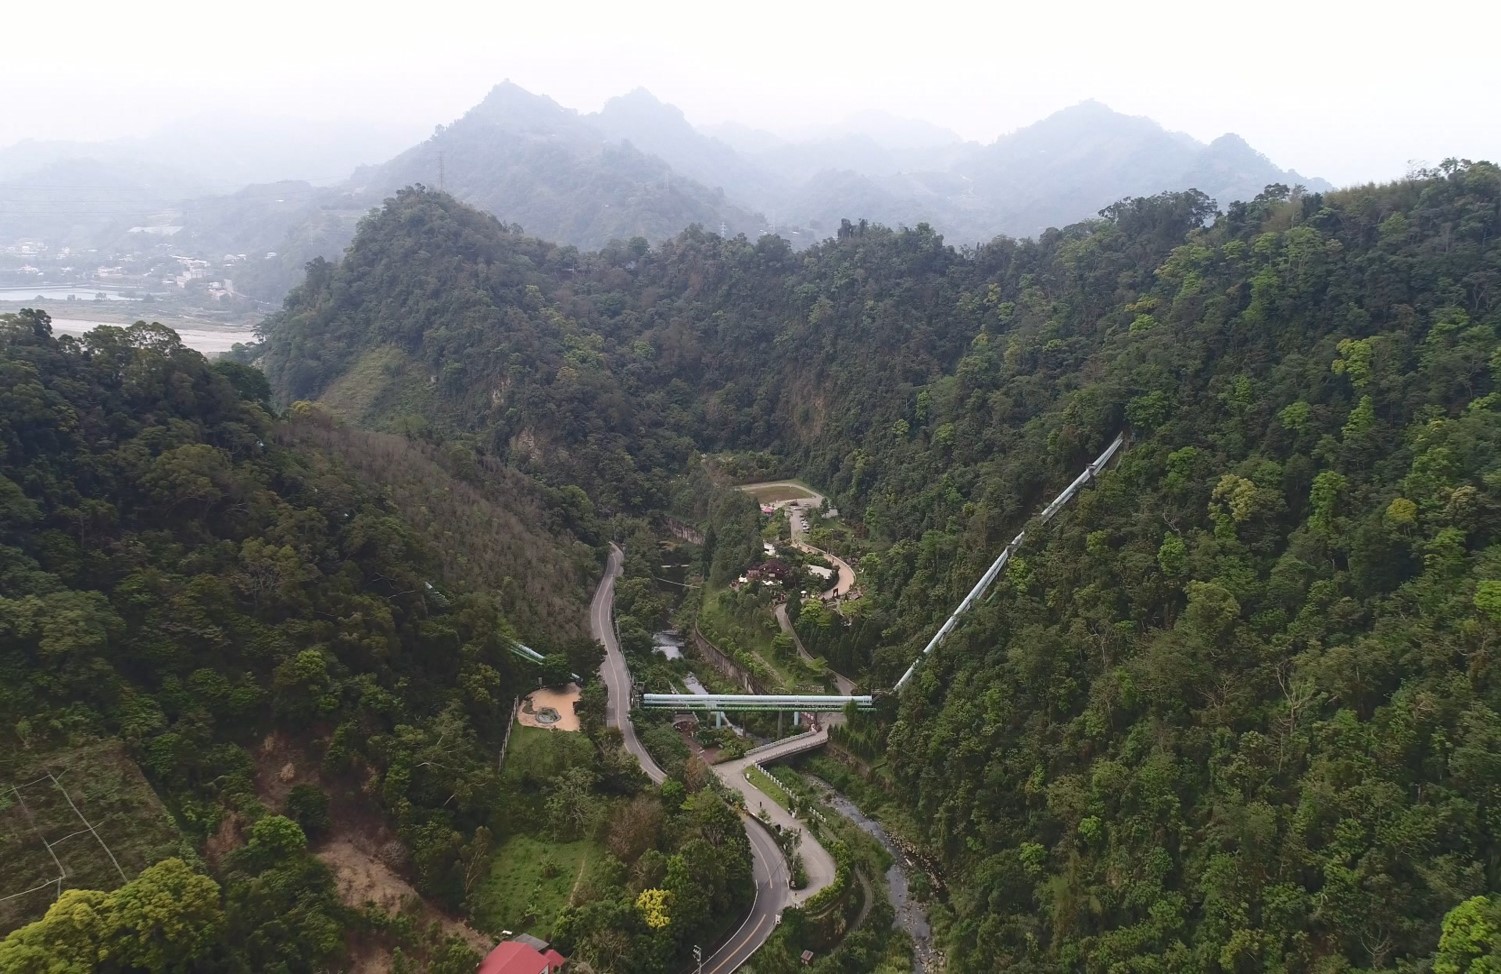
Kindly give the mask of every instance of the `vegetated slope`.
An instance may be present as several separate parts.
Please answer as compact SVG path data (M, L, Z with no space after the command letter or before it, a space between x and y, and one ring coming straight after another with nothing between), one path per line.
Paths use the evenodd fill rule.
M280 399L319 398L349 419L382 428L467 432L505 461L542 473L552 482L581 484L607 508L661 506L667 484L699 447L755 441L829 446L838 435L859 437L896 416L893 393L937 378L964 350L963 331L932 326L923 318L932 309L952 307L966 263L928 229L906 234L851 226L847 239L797 256L781 238L729 239L692 230L653 252L640 244L586 254L521 236L443 194L408 189L369 222L339 265L316 264L280 314L266 321L265 369ZM846 401L879 400L879 415L836 406ZM902 285L883 293L884 281L905 275ZM843 274L838 292L823 285ZM865 354L876 347L902 355Z
M621 502L654 503L650 485L681 471L701 448L777 448L864 524L877 548L860 565L869 593L856 624L833 639L846 664L888 681L1016 529L1121 427L1133 430L1132 450L1052 528L1034 533L994 598L928 663L896 712L851 733L851 745L890 754L889 784L949 873L953 894L945 935L956 970L1059 970L1416 969L1438 946L1440 918L1467 897L1499 889L1495 779L1501 756L1501 693L1488 651L1501 624L1495 376L1501 268L1501 174L1494 165L1456 163L1403 183L1306 196L1275 189L1201 227L1208 211L1197 193L1123 201L1097 221L956 255L931 233L852 226L808 253L689 232L656 250L575 255L492 229L437 194L404 193L367 230L409 228L408 261L377 273L360 256L311 280L272 326L273 380L284 394L314 395L365 349L394 344L419 370L440 422L487 433L492 448Z
M278 437L303 450L326 454L366 483L381 487L385 496L438 557L444 577L462 589L496 593L504 613L520 635L553 643L589 638L583 597L595 580L598 568L595 550L575 537L597 542L599 534L591 506L582 494L552 491L473 452L451 445L444 449L404 437L367 431L335 423L311 410L301 420L279 427Z
M1065 455L1084 429L1092 440L1125 420L1137 438L1122 464L1010 568L1000 594L927 665L902 703L887 743L896 790L955 877L949 942L957 969L1082 970L1417 969L1439 942L1439 919L1466 898L1499 889L1494 763L1501 757L1501 687L1487 647L1495 640L1500 426L1496 388L1501 181L1495 166L1479 165L1441 178L1326 196L1319 205L1255 207L1192 237L1138 285L1124 287L1098 318L1067 307L1093 290L1080 282L1049 302L1050 325L1009 339L1004 360L982 353L962 368L935 416L955 422L953 443L977 434L1031 387L1039 356L1073 357L1074 384L1057 415L1016 446L1021 462ZM880 588L920 600L939 549L908 543L882 556ZM1078 252L1082 266L1104 255Z
M52 337L45 314L25 312L0 318L0 646L0 724L37 752L98 736L120 737L196 845L213 836L220 856L234 843L236 824L258 819L245 848L222 858L218 872L228 919L200 943L202 963L215 970L267 970L286 962L326 964L342 952L345 929L382 943L407 937L346 913L295 823L265 816L252 752L268 733L284 732L308 753L345 813L363 821L387 820L403 841L416 887L452 909L461 901L477 830L504 828L511 805L494 765L517 683L508 646L512 612L531 596L526 585L483 585L502 571L534 573L573 590L554 594L547 606L582 618L583 588L572 539L561 526L551 546L540 543L545 517L522 540L535 551L504 570L493 557L473 571L446 575L444 562L464 570L463 551L440 557L402 514L420 477L432 492L481 492L490 511L506 509L505 489L476 474L467 488L396 449L362 457L370 439L288 428L257 404L266 388L259 374L228 362L212 366L157 324L98 329L80 339ZM546 626L540 616L518 634L541 650L569 649L570 622ZM326 796L295 790L288 811L311 829L328 828ZM49 940L61 928L48 921L5 948ZM537 500L528 495L509 520L536 518ZM352 468L388 465L384 477L365 480Z

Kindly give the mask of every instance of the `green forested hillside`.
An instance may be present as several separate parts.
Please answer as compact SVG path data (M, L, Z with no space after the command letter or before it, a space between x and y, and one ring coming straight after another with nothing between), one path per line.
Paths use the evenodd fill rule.
M966 969L1293 970L1422 969L1447 909L1501 884L1496 827L1501 688L1489 648L1501 619L1495 611L1501 422L1495 388L1501 182L1490 166L1421 182L1338 195L1313 204L1241 209L1178 249L1095 327L1063 330L1061 342L1105 325L1055 423L1033 435L1035 453L1067 451L1070 437L1125 419L1137 439L1117 469L1008 573L1006 589L920 675L889 735L895 779L932 847L958 871L950 943ZM1001 365L968 393L1006 402L1028 383ZM919 578L924 551L911 545L903 556ZM884 563L893 591L907 569Z
M604 509L662 507L705 450L769 449L830 495L866 534L860 623L838 633L806 632L878 686L894 677L1004 542L1120 428L1133 438L1120 464L1049 529L1034 532L1000 588L862 737L888 756L883 782L946 871L951 895L943 929L955 970L1422 970L1438 946L1443 915L1468 898L1501 892L1495 785L1501 766L1501 688L1489 657L1501 620L1496 326L1501 323L1501 171L1491 164L1451 163L1403 183L1307 196L1279 187L1223 210L1196 192L1122 201L1088 224L955 252L930 231L845 225L837 239L798 255L776 238L726 240L693 230L654 250L640 243L588 255L526 239L438 194L405 191L369 222L342 265L319 265L268 328L267 371L281 399L324 397L367 424L476 445L557 485L578 484Z
M260 404L265 380L243 366L209 364L163 327L101 328L79 339L54 337L43 312L0 318L0 723L7 738L0 779L27 788L3 804L7 897L54 873L40 843L50 823L79 821L48 816L63 792L22 784L68 767L65 782L116 847L135 849L138 833L161 822L121 819L152 803L95 787L91 767L69 758L96 739L118 739L145 773L183 833L177 852L212 851L227 913L180 921L203 926L171 964L190 958L212 970L313 970L343 954L346 930L397 942L338 901L328 870L309 854L301 827L277 816L258 760L263 736L288 735L334 797L341 832L386 820L409 852L414 884L439 902L459 905L466 844L478 828L505 829L507 800L493 760L517 686L506 638L530 593L455 574L377 485L352 473L353 447L315 451L299 420L278 421ZM118 936L91 894L69 893L43 924L0 945L5 971L94 969L87 940L64 945L61 915L88 908L101 924L77 935L104 943ZM512 567L563 586L544 606L582 617L583 574L567 561L568 531L560 526L528 563L516 557ZM286 810L314 833L328 830L329 796L316 787L298 786ZM66 885L112 875L103 853L69 846ZM562 647L573 628L527 627L520 634L543 649ZM166 969L124 954L103 969ZM48 887L33 905L35 919L57 891ZM165 908L175 895L143 886ZM96 859L106 866L89 874L76 867ZM124 862L134 872L159 856Z

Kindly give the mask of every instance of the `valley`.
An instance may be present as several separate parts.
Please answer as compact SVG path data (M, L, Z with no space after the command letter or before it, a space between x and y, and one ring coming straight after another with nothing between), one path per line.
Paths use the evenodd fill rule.
M1324 191L1275 183L1223 207L1196 188L1127 196L1064 228L957 249L932 228L848 222L813 246L697 227L582 249L531 235L446 191L403 185L361 222L340 259L312 261L253 346L213 361L191 349L236 333L185 311L179 337L145 326L58 341L121 302L76 300L0 315L0 722L14 739L0 782L46 803L0 805L7 846L27 866L0 951L0 970L123 951L133 968L472 971L495 942L555 949L580 973L662 974L702 962L715 973L1452 970L1501 948L1494 791L1501 691L1492 651L1498 624L1501 173L1490 163L1453 161L1390 184ZM596 125L506 89L451 138L509 139L496 116L520 111L584 144ZM144 956L129 905L160 888L170 963ZM68 866L95 824L132 864ZM650 163L597 144L588 157L620 178ZM127 821L150 839L128 847L110 830ZM479 171L445 154L454 185Z
M1501 974L1501 127L1495 111L1497 3L1381 11L1344 5L1084 4L481 4L436 0L413 11L339 5L10 4L6 106L0 113L0 974Z
M1326 302L1373 301L1343 283L1356 267L1381 262L1352 223L1361 205L1405 219L1439 221L1439 200L1489 192L1489 168L1383 194L1264 195L1199 229L1204 202L1191 194L1130 201L1071 235L959 257L921 230L855 232L799 258L768 240L753 245L695 233L633 256L602 253L558 278L532 270L554 259L549 247L512 233L490 236L483 222L441 200L412 196L393 204L406 227L421 225L433 273L452 274L443 239L483 240L490 276L467 278L510 310L492 317L505 339L413 324L425 315L417 290L399 285L385 297L399 318L349 305L336 312L293 304L271 328L266 370L287 396L316 397L328 381L278 349L302 342L335 375L375 347L400 351L358 421L396 425L430 376L424 415L455 435L484 438L533 475L579 485L600 509L669 513L703 537L697 625L719 653L762 683L799 685L809 657L862 686L892 686L993 556L1126 420L1137 443L1096 487L993 572L999 596L982 599L889 706L830 730L830 743L873 780L897 826L942 864L949 891L932 908L932 931L957 969L987 969L996 935L1046 968L1060 948L1026 947L1036 924L1064 923L1077 950L1112 951L1115 935L1066 912L1035 920L1035 896L1062 910L1070 901L1058 870L1074 856L1101 870L1148 855L1130 835L1092 831L1113 814L1153 819L1152 805L1111 813L1145 784L1091 792L1090 777L1156 768L1129 728L1170 727L1179 770L1203 755L1205 707L1232 708L1254 727L1282 712L1275 669L1331 675L1319 653L1291 649L1310 620L1295 610L1319 588L1306 580L1274 604L1270 579L1306 529L1255 527L1314 518L1320 492L1340 483L1335 518L1354 518L1353 483L1409 484L1340 445L1368 434L1362 396L1396 410L1423 390L1391 371L1346 387L1349 365L1426 342L1374 325L1338 332L1303 316ZM835 610L794 598L782 610L732 585L774 545L806 532L851 566L861 597ZM650 638L670 609L651 589L649 558L628 569L616 602L621 644L646 639L630 670L649 692L669 689L673 676L650 658ZM367 290L399 243L357 246L328 289ZM1426 321L1464 321L1444 337L1477 382L1489 328L1434 307ZM859 515L842 524L777 522L776 504L823 493ZM1134 882L1203 897L1206 879L1189 858L1170 858L1175 872ZM1197 773L1173 771L1175 805L1202 822L1210 806ZM616 533L627 562L657 541L623 513ZM1402 577L1362 575L1368 596L1423 584L1415 561ZM754 484L774 514L699 479L705 462L720 482ZM1237 699L1207 674L1230 665L1259 690ZM1009 919L969 908L982 887L1016 905ZM875 268L906 275L901 293L856 283ZM1138 929L1127 899L1116 897L1111 930ZM1347 549L1350 564L1325 580L1348 587L1366 555ZM336 313L381 323L363 335L340 330ZM1170 521L1133 503L1125 485L1148 492ZM1259 662L1255 645L1287 645L1282 663ZM1217 644L1240 639L1250 655L1231 665ZM1307 259L1318 284L1292 277L1293 253ZM1330 469L1304 465L1320 434ZM640 714L632 733L656 741L655 718ZM1458 260L1466 267L1489 251L1478 237ZM1265 262L1260 284L1242 286L1250 259ZM1274 794L1298 792L1308 764ZM1345 719L1332 699L1320 720Z

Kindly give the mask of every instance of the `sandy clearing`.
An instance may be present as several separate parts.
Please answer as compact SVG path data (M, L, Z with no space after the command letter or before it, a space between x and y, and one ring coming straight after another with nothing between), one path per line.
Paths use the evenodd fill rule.
M529 694L526 700L530 702L532 713L528 713L526 703L518 712L518 720L524 726L576 732L580 730L580 723L575 710L575 703L581 698L581 689L577 684L571 683L561 690L546 688L539 689ZM549 707L555 709L560 715L561 719L551 725L536 721L535 712Z

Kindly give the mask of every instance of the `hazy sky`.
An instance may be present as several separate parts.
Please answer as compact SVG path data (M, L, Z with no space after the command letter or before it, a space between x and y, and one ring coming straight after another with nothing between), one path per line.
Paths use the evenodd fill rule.
M1501 2L1469 0L1432 5L1276 0L1241 5L1182 0L1011 3L982 0L887 3L813 0L755 2L436 0L408 3L267 0L252 4L70 2L11 5L5 14L6 105L0 111L0 146L26 137L91 139L143 133L175 118L215 109L324 118L393 119L411 126L415 139L459 115L504 78L585 112L638 85L679 106L695 124L734 120L776 131L834 120L869 107L928 120L984 142L1088 97L1205 140L1234 130L1278 164L1340 183L1400 177L1411 159L1436 162L1448 155L1501 160L1501 82L1493 65Z

